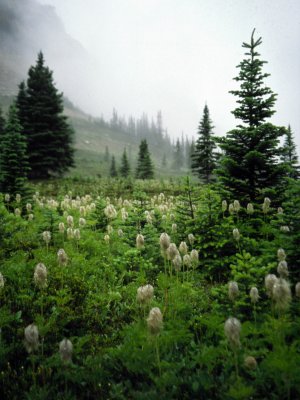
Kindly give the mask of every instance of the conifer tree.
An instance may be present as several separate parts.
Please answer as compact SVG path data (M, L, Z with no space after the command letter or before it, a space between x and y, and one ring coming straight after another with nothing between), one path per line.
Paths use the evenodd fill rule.
M110 172L110 177L117 177L118 175L116 166L115 157L113 154L111 161Z
M26 139L22 133L22 128L20 124L15 104L10 106L7 122L4 131L3 137L1 144L0 162L1 170L0 191L12 194L26 194L28 190L26 187L27 180L27 176L29 169L26 145Z
M287 131L284 127L278 127L264 121L275 113L273 107L277 96L264 83L264 79L270 75L262 71L265 61L260 60L257 48L262 42L261 38L254 40L254 30L252 34L250 43L243 43L242 47L246 49L246 58L237 66L240 71L235 80L240 83L240 89L231 91L237 98L238 107L232 111L235 117L241 120L244 124L229 132L225 138L218 138L219 145L223 151L218 172L221 181L228 190L235 196L240 199L255 201L267 194L271 196L282 184L286 171L285 165L278 160L283 151L279 146L280 137Z
M128 161L126 149L125 148L122 155L120 171L120 175L125 178L129 176L130 172L130 168L129 161Z
M173 161L174 168L178 168L178 169L182 168L184 161L183 151L182 147L178 138L177 138L174 151L174 163Z
M208 106L205 105L202 118L199 125L198 134L199 136L196 142L193 155L192 156L192 169L193 173L206 183L210 183L213 177L212 175L214 170L216 166L216 156L215 152L216 146L215 142L212 137L213 133L213 128L212 122L210 118Z
M148 149L148 145L146 139L145 139L141 141L139 148L138 159L136 171L136 178L139 179L152 179L154 176L153 166L150 154Z
M296 144L295 144L292 131L290 126L289 124L288 128L285 133L285 138L283 148L283 153L282 157L283 161L287 164L288 168L288 176L295 179L299 178L300 174L300 169L298 161L298 157L296 148Z
M19 87L19 92L17 98L17 104L20 121L23 128L23 132L27 139L30 170L30 178L47 178L51 175L60 175L74 165L73 131L67 122L67 118L63 114L63 95L55 88L52 73L44 64L44 58L42 52L40 52L35 66L31 66L28 73L27 87L23 81Z
M1 161L1 157L3 153L4 138L5 128L5 120L2 114L2 109L0 106L0 183L1 181L2 172Z

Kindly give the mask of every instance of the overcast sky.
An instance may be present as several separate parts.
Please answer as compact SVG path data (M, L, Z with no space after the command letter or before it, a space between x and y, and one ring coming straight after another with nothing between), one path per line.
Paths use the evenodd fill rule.
M223 134L238 124L230 112L235 106L235 98L227 92L237 86L232 78L238 74L236 66L244 57L242 42L250 40L252 30L256 27L256 37L262 36L263 42L259 49L263 60L269 61L264 70L272 74L266 82L278 96L276 107L277 112L271 121L279 126L291 124L299 149L300 143L300 0L71 0L37 0L43 4L53 5L64 24L67 32L85 47L93 59L96 79L91 90L84 91L80 81L74 74L74 85L77 89L78 97L72 95L74 101L92 115L110 118L113 106L122 115L139 117L144 110L150 116L155 116L158 110L162 111L164 122L172 136L178 136L183 132L190 137L195 135L206 101L215 127L216 134Z

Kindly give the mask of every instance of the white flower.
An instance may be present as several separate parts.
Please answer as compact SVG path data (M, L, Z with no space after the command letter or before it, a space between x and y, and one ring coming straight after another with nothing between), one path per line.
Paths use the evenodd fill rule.
M159 308L157 307L155 307L150 310L149 315L147 319L147 323L148 329L151 334L156 335L160 333L162 329L163 325L163 316Z
M24 342L26 349L28 353L31 353L37 349L39 345L39 334L37 326L34 324L29 324L25 329L24 334L25 338Z
M73 346L71 341L65 338L59 344L59 351L61 359L64 363L67 363L72 361Z

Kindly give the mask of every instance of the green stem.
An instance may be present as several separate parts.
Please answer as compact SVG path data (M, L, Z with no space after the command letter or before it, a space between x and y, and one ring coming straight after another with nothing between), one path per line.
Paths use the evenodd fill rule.
M158 340L158 336L156 336L155 339L156 356L157 360L157 364L159 372L159 376L161 377L161 369L160 358L159 347Z

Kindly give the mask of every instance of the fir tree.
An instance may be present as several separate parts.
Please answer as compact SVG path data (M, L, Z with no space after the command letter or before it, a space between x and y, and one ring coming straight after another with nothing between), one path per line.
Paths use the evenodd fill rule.
M176 141L174 152L174 162L173 164L174 168L178 168L178 169L182 168L184 162L183 155L183 150L179 140L178 138Z
M27 180L27 176L29 169L26 145L26 139L22 134L22 128L19 122L17 110L15 104L10 106L7 122L2 138L0 160L1 172L0 191L12 194L18 193L22 195L26 194L28 190L26 187Z
M0 106L0 183L1 181L2 172L1 161L1 156L3 153L4 140L5 128L5 120L2 114L2 109Z
M283 151L279 147L280 138L287 130L283 127L277 127L269 123L265 123L265 119L271 117L275 111L273 109L276 97L272 90L264 85L264 79L270 75L262 71L263 66L266 62L259 59L257 48L262 42L261 38L255 40L253 30L250 43L243 43L243 47L247 50L246 57L237 67L241 70L235 80L241 82L240 90L231 91L238 99L239 106L233 112L236 118L241 119L245 125L238 125L236 129L228 132L226 137L217 139L223 152L218 171L221 181L230 192L239 199L249 200L253 201L267 194L271 196L274 191L279 189L282 184L286 168L278 159Z
M296 145L294 141L293 134L290 126L289 124L288 128L285 133L285 138L283 148L283 153L282 160L287 164L288 168L288 176L295 179L299 178L300 173L299 169L300 169L298 162L298 158L297 154Z
M129 162L127 156L126 149L124 149L124 151L122 155L120 171L120 175L125 178L129 176L130 172L130 167Z
M67 118L63 114L63 95L55 87L53 81L52 72L44 64L44 58L42 52L40 52L35 66L31 66L28 73L27 87L24 82L20 84L17 99L17 105L19 114L20 122L23 128L23 132L27 139L30 170L30 178L47 178L51 175L56 174L60 175L74 165L73 156L74 156L73 143L73 131L67 122Z
M212 137L213 133L213 128L212 122L210 118L208 106L205 105L202 118L199 125L198 134L199 136L196 142L192 159L192 169L193 173L206 183L211 183L213 171L216 166L216 157L215 152L216 146L215 142Z
M137 164L136 173L136 178L139 179L152 179L154 176L153 166L150 154L148 149L148 145L146 139L145 139L141 141L139 148L138 160Z
M112 156L110 170L110 177L117 177L118 175L116 165L115 158L116 157Z
M109 162L110 157L109 150L108 146L106 144L105 149L104 160L107 162Z

